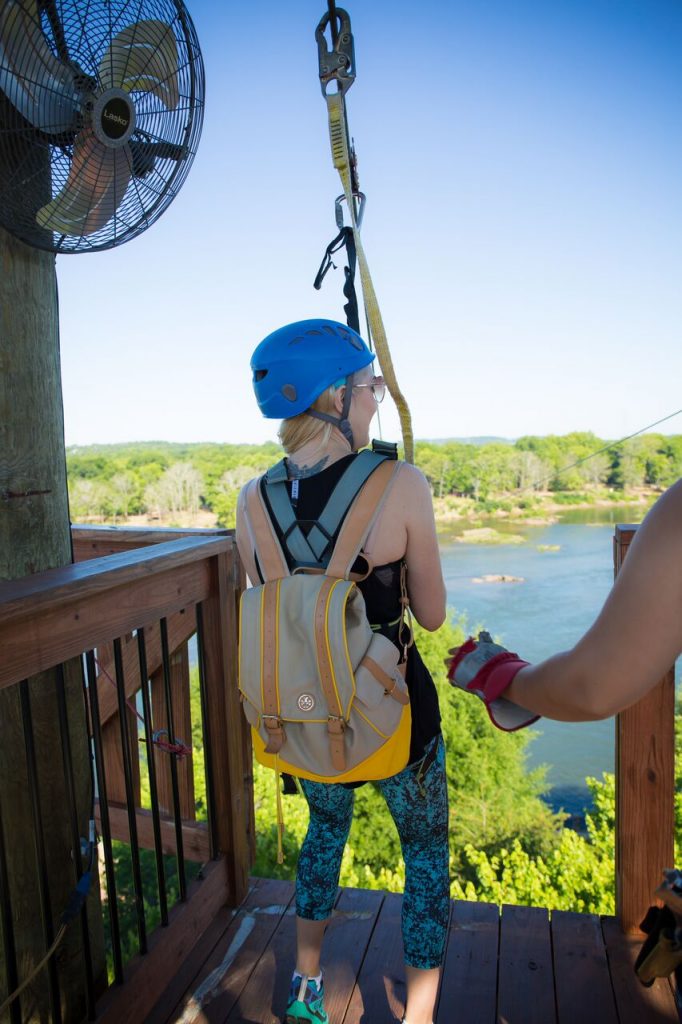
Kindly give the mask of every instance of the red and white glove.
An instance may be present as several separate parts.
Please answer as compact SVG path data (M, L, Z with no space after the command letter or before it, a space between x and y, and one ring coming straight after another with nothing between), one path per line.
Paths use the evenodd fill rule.
M488 631L481 631L477 640L470 636L461 647L451 649L449 653L453 656L445 662L448 669L448 679L452 685L478 696L484 703L493 724L503 731L515 731L536 722L540 716L501 696L520 669L529 664L502 646L494 643Z

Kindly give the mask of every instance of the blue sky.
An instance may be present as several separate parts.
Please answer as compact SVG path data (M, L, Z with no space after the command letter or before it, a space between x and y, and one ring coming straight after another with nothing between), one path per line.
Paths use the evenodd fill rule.
M357 80L346 96L350 126L358 148L360 184L368 197L363 236L399 380L412 409L415 437L544 434L588 429L609 439L628 434L682 406L682 127L682 4L675 0L489 0L416 3L348 0L356 46ZM327 4L322 0L267 1L247 5L188 0L207 65L205 127L196 160L178 197L157 223L137 239L109 253L58 257L66 444L158 439L258 442L275 437L276 424L261 418L250 390L250 352L266 333L290 320L324 315L342 319L342 271L330 272L319 294L311 284L325 248L336 232L333 200L341 189L329 153L325 105L319 87L314 29ZM391 440L399 435L389 398L382 407L383 435ZM661 428L682 433L682 415Z

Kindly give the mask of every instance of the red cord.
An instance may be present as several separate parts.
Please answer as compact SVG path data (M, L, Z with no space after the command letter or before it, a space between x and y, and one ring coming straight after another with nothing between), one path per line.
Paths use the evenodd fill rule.
M192 749L182 741L176 738L174 743L159 738L164 735L168 736L168 730L163 729L157 731L152 734L152 742L162 750L179 758L191 755ZM95 664L99 672L117 689L117 684L111 677L107 671L95 657ZM144 719L135 706L128 698L125 698L126 704L142 723L145 726ZM140 743L145 742L145 738L141 738Z

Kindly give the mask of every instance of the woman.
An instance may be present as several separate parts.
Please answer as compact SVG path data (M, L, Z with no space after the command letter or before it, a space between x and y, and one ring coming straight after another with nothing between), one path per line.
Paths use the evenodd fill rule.
M264 416L283 419L278 433L287 457L288 489L304 532L318 518L337 481L357 452L369 443L369 427L385 389L382 378L373 376L371 351L357 333L335 321L315 320L293 323L272 333L257 347L251 361L256 398ZM406 677L413 714L409 766L397 775L378 783L399 832L406 872L402 919L407 985L406 1024L431 1024L445 944L449 905L447 785L438 703L434 683L412 644L406 657ZM445 618L445 590L440 564L430 491L424 476L412 465L401 464L392 488L363 549L375 568L360 585L369 618L402 651L399 634L401 565L407 567L407 585L412 613L424 629L437 630ZM327 1023L320 960L322 942L336 896L342 856L352 820L354 786L318 783L300 780L310 809L310 822L296 869L297 957L285 1019L288 1024ZM237 517L237 544L249 578L254 583L262 582L240 501ZM281 531L277 533L292 566Z
M477 694L485 702L493 721L504 728L517 728L528 724L540 715L562 721L583 721L607 718L635 703L655 686L682 651L682 481L675 483L652 507L636 534L613 587L597 619L572 650L560 653L533 666L491 642L483 633L477 642L471 639L461 648L454 650L448 673L453 684Z

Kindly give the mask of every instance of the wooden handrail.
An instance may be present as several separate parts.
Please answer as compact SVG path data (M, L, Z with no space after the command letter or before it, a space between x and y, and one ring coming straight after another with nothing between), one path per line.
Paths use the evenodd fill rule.
M232 561L231 576L236 586L236 548L232 537L208 538L184 539L90 560L0 585L0 687L8 686L106 642L207 598L211 589L211 562L227 555Z
M637 932L646 911L653 901L654 890L660 883L663 869L673 866L674 842L674 721L675 707L674 672L672 668L652 690L633 706L618 714L616 719L616 913L626 934ZM630 525L616 526L614 541L614 574L618 573L638 527Z

